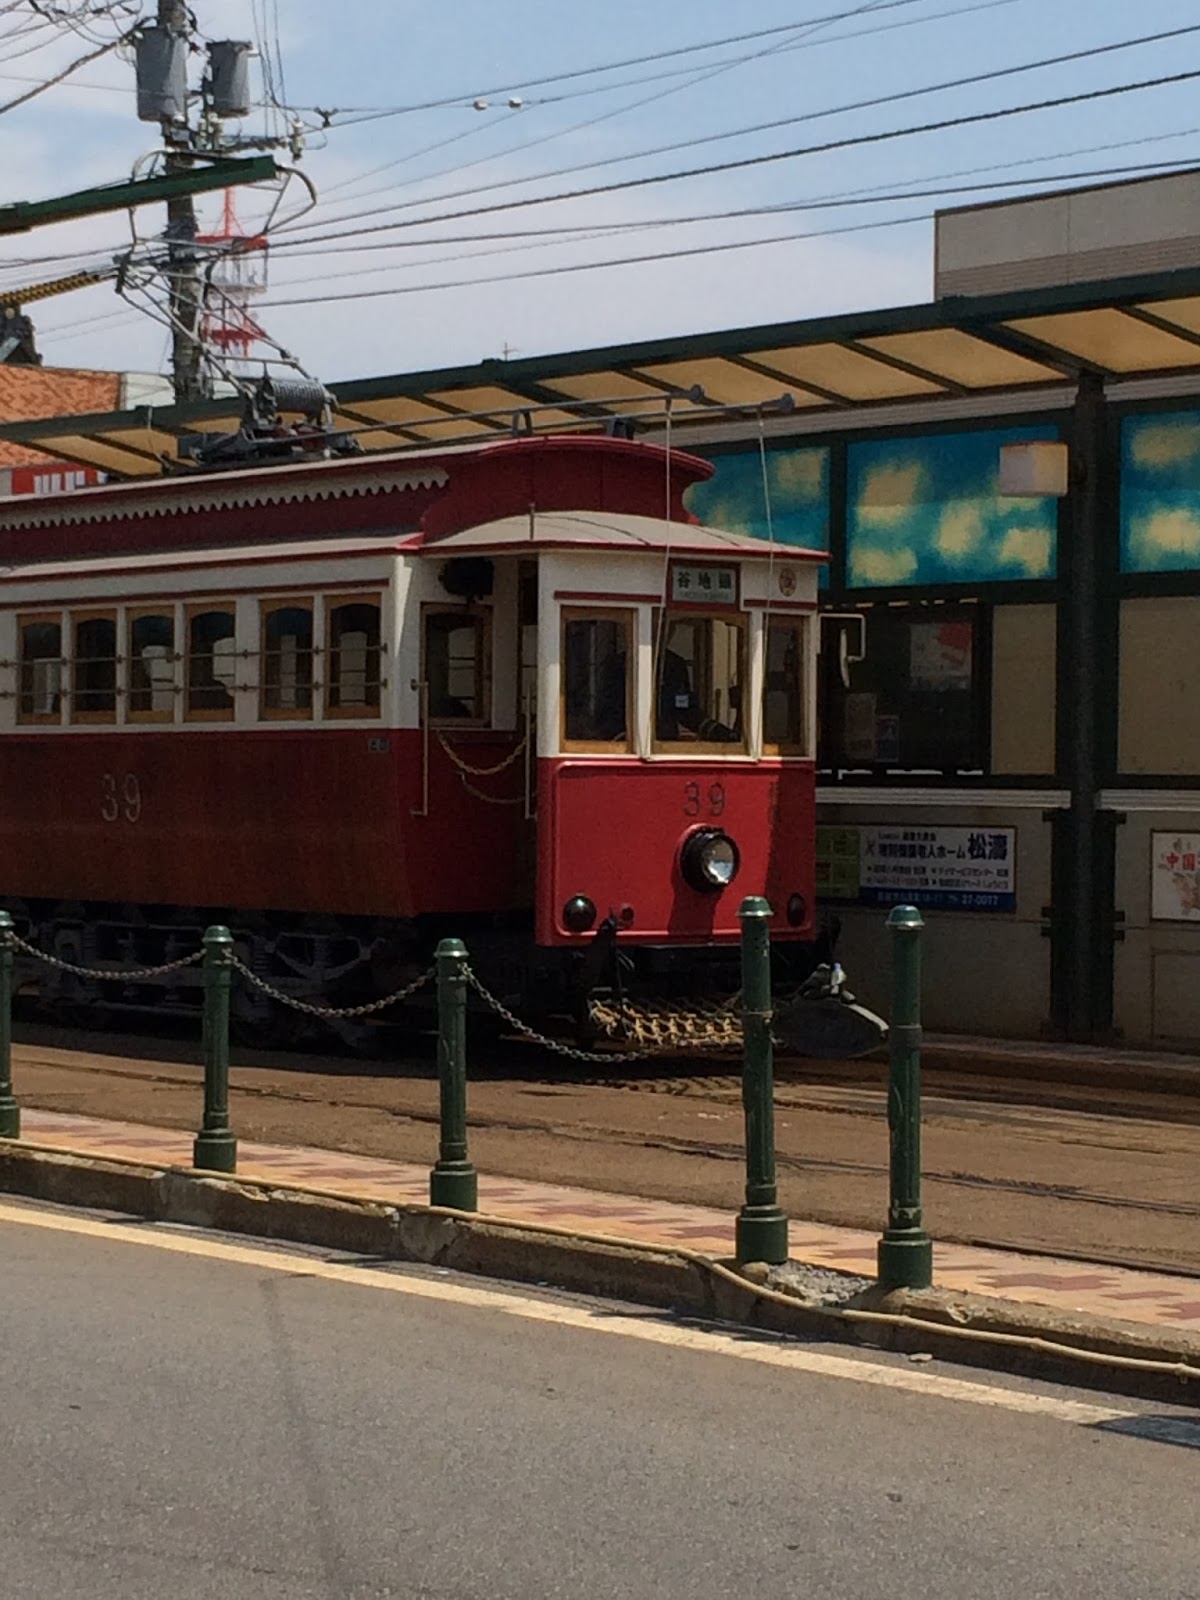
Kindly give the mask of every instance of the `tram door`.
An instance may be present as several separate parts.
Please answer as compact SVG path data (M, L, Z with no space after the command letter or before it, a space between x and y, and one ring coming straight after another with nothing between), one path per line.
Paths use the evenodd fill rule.
M517 882L519 903L533 906L536 886L536 815L538 636L538 575L536 561L521 561L518 565L517 600L517 725L525 744L524 770L526 803L518 840Z

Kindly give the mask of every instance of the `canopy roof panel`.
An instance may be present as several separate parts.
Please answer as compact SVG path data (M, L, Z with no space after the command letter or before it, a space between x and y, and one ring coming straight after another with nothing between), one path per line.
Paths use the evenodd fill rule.
M637 427L660 427L668 403L684 444L689 425L784 402L813 418L824 412L863 414L888 403L1020 392L1028 395L1091 371L1113 379L1196 372L1200 386L1200 267L1135 277L976 297L957 296L919 305L574 352L333 384L339 427L355 432L367 449L399 449L424 443L475 442L520 431L599 427L618 417ZM0 424L0 439L26 444L64 460L135 478L156 475L173 463L180 435L203 431L234 432L240 423L240 403L228 399L181 406Z

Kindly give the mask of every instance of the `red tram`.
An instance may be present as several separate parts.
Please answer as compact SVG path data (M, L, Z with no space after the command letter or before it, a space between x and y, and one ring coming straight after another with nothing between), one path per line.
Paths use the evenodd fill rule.
M85 966L156 963L192 946L206 921L229 921L245 961L273 985L342 1005L388 993L426 964L435 938L450 931L467 939L480 977L524 1014L585 1016L596 996L678 995L735 990L739 901L753 892L771 901L777 955L800 981L813 967L816 584L821 555L698 525L683 506L686 488L712 471L701 459L618 438L566 435L342 459L320 459L81 489L49 500L0 502L0 891L21 927L47 951ZM25 975L51 1005L192 1008L194 972L137 988L38 969ZM242 1026L274 1037L285 1020L262 994L236 985Z

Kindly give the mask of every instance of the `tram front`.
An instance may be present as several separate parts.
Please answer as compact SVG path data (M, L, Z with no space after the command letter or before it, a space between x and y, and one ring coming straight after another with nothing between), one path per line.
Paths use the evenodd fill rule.
M539 627L539 704L556 712L539 717L536 939L541 946L575 948L578 1003L597 1028L649 1043L691 1035L701 1044L736 1024L724 1003L738 988L739 907L746 896L764 896L771 907L777 986L794 990L828 954L819 933L815 902L816 583L822 555L694 525L608 516L586 548L544 550L540 564Z

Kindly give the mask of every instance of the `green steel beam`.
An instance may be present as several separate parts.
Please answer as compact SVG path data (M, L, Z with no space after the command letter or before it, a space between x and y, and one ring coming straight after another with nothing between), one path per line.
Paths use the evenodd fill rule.
M46 200L17 202L0 207L0 235L28 232L36 227L233 186L270 180L279 174L273 158L264 155L246 159L224 159L197 166L189 171L95 187Z

